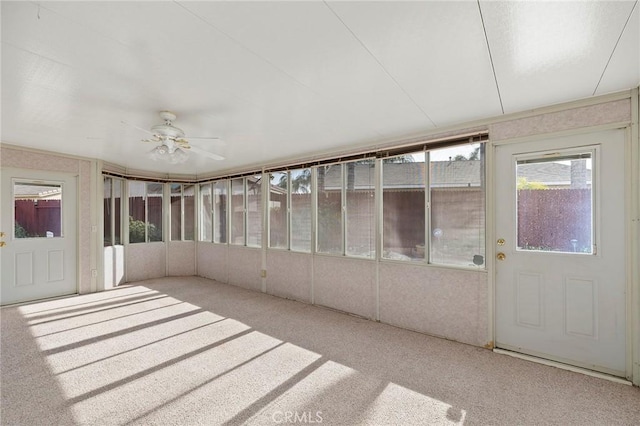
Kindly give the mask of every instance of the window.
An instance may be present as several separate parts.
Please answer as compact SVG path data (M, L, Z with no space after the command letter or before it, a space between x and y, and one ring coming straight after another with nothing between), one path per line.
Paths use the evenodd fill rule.
M163 183L147 183L139 181L129 181L129 242L133 243L163 241L162 227L163 209Z
M366 159L325 166L317 167L318 179L318 215L317 219L318 233L317 251L323 253L375 258L375 159Z
M63 236L62 219L63 185L59 183L48 183L14 182L13 187L14 209L14 238L50 238Z
M247 238L246 245L253 247L261 247L262 243L262 175L254 175L246 178L247 227Z
M231 180L231 240L231 244L238 245L245 245L245 201L244 178L236 178Z
M213 229L212 223L213 219L212 200L212 183L200 184L200 241L212 241Z
M213 191L213 242L222 244L227 243L227 207L228 199L227 195L228 191L228 181L226 180L214 182L212 185Z
M269 247L287 249L294 251L311 252L312 216L311 169L305 168L290 171L276 172L270 174L269 213L269 228L270 232Z
M369 159L345 163L346 175L346 233L346 255L364 257L375 258L375 159Z
M425 152L417 152L383 159L382 165L383 217L383 258L395 260L425 260Z
M163 241L162 223L163 219L163 183L147 183L147 219L148 225L147 230L148 238L148 242Z
M317 252L322 253L339 254L343 254L343 238L342 234L343 228L342 200L343 178L343 164L332 164L334 165L318 166L317 170Z
M429 151L430 165L430 262L436 264L444 264L466 266L480 265L484 264L485 241L484 144L467 144Z
M103 182L103 219L104 227L103 235L104 247L113 246L112 226L113 214L112 191L112 179L108 177L104 177Z
M294 251L307 252L311 252L312 222L312 203L311 180L311 169L305 168L290 171L289 175L290 185L290 223L291 221L290 230L290 249Z
M170 184L170 191L171 237L171 241L192 241L194 238L194 220L195 214L194 191L195 193L194 185L188 184Z
M274 248L288 248L288 216L289 210L288 206L289 192L289 172L277 172L269 174L270 191L269 192L269 247Z
M122 196L123 180L109 177L104 177L103 224L104 222L104 246L122 245L121 230Z
M593 164L594 152L567 153L551 158L531 158L517 161L517 250L593 254L594 217L593 198Z

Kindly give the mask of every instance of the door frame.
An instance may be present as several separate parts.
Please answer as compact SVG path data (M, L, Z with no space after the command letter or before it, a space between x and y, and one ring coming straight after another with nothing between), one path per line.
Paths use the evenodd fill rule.
M496 149L500 146L595 133L608 130L623 130L625 135L624 147L625 159L624 211L625 217L625 245L624 249L626 262L625 283L626 330L625 335L625 378L640 387L640 302L640 291L640 280L638 279L640 264L634 253L640 253L640 242L636 237L640 220L639 192L638 171L640 167L640 141L638 135L638 113L637 102L631 124L616 123L527 136L496 141L489 140L486 152L487 172L487 236L485 249L487 260L489 294L488 303L489 327L488 333L491 349L498 352L503 351L495 347L496 337L496 252L497 227L496 218ZM542 358L538 359L522 354L522 357L545 364L565 368L565 364ZM566 364L566 369L594 375L601 374Z
M1 308L35 302L36 301L53 299L71 297L80 293L80 280L81 268L80 261L81 203L79 202L80 196L80 175L76 173L23 168L21 167L4 166L0 168L0 187L2 184L2 172L7 170L14 171L16 175L11 177L11 197L13 200L13 183L17 180L33 181L56 182L66 179L73 178L75 183L72 187L75 191L75 206L70 207L75 210L76 219L75 222L75 241L73 242L75 251L74 261L75 279L75 292L70 294L65 294L35 299L14 302L1 305ZM0 205L0 217L5 214L10 214L11 227L14 227L15 215L13 201L7 209L2 205ZM11 240L15 239L11 228Z

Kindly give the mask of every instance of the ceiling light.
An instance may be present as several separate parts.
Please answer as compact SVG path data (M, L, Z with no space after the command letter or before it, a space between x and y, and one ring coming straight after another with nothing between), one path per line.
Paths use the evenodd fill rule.
M183 149L176 147L172 150L164 144L161 144L150 151L150 158L157 162L159 160L167 162L171 164L175 164L184 163L188 159L188 155Z

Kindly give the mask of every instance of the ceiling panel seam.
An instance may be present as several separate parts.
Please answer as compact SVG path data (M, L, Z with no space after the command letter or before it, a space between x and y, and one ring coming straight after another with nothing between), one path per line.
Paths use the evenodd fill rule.
M485 38L488 53L495 82L497 93L499 100L502 113L504 116L504 108L500 90L499 86L496 72L493 57L491 51L490 44L488 38L485 24L481 6L480 4L480 0L477 0L477 3L481 21L482 26Z
M33 55L37 57L71 69L76 69L73 65L63 62L33 51L6 41L2 41L0 44L10 47L28 54Z
M314 95L320 98L327 98L325 96L299 80L277 65L273 62L239 41L207 20L207 19L199 15L178 1L174 0L174 3L184 9L188 13L195 17L231 41L235 44L261 60L278 72L282 74ZM372 132L379 136L381 136L380 132L372 128Z
M132 47L124 42L118 39L105 34L101 31L84 23L84 22L73 19L66 15L64 15L53 9L51 7L43 6L38 2L38 10L37 17L39 21L41 19L40 12L41 8L59 17L60 19L65 20L78 26L84 28L91 33L96 34L108 41L115 43L129 49Z
M320 94L287 72L265 57L256 52L213 24L184 5L177 1L173 2L182 8L190 14L218 32L246 51L259 58L273 68L304 88L308 90L316 96L320 96Z
M336 17L355 39L376 62L387 75L394 83L410 100L414 105L427 119L434 127L438 127L436 123L432 120L428 113L422 108L420 106L407 91L387 69L384 65L373 53L366 45L354 32L330 5L326 1L322 1L326 6Z
M249 47L239 41L204 18L176 0L174 0L174 3L184 9L188 13L200 20L206 25L210 27L227 38L235 44L248 52L263 61L274 69L282 74L314 95L320 98L326 99L327 97L296 78L267 58L261 55ZM376 135L381 136L380 132L374 129L372 130ZM434 122L429 119L432 123Z
M618 46L621 39L633 15L634 11L638 4L638 0L636 0L623 27L617 40L605 65L601 75L598 81L592 94L594 97L602 81L612 59Z

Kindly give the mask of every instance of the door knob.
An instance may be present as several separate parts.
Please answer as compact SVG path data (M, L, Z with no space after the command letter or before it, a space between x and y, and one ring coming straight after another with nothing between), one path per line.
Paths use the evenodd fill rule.
M496 256L498 260L503 261L501 260L505 260L506 256L504 253L500 252L496 254L498 255Z
M0 247L4 247L6 244L4 241L0 241Z

